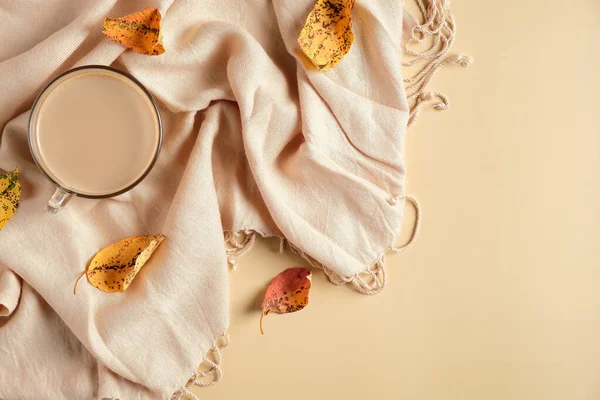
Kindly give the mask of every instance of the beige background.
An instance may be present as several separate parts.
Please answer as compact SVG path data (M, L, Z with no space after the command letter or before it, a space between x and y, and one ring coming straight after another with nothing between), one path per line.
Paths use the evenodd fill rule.
M231 344L224 352L224 379L215 387L193 390L204 399L408 399L415 400L600 399L600 107L600 0L508 0L504 1L456 0L451 4L458 24L458 36L454 49L476 57L470 70L452 66L440 72L429 87L450 96L451 110L437 113L426 106L407 139L408 191L418 196L424 209L422 234L412 250L387 257L388 285L381 294L369 297L328 283L321 271L314 271L310 304L303 312L287 315L269 315L265 320L266 336L259 335L259 305L267 283L282 269L304 264L301 259L277 254L277 242L263 240L231 274ZM411 209L403 237L408 236L414 214Z

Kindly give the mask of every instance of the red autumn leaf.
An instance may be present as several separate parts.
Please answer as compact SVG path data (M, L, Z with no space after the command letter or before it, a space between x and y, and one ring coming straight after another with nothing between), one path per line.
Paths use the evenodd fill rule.
M262 323L264 316L271 312L282 314L294 312L302 310L308 303L308 296L311 285L311 271L307 268L289 268L277 275L273 280L269 286L262 304L262 311L260 321L260 328L261 334L264 334Z

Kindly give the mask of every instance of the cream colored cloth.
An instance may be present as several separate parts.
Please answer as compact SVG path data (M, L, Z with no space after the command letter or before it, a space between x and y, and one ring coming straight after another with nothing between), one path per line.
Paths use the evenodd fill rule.
M0 399L168 398L185 384L214 342L228 327L228 267L223 232L245 232L284 238L291 247L325 268L332 279L350 280L380 260L400 232L404 200L404 138L409 112L401 75L403 3L397 0L358 1L353 12L355 43L340 65L326 73L317 72L300 54L296 40L314 0L253 0L225 2L214 0L93 0L0 0L0 132L0 167L6 170L20 167L22 183L22 207L0 234ZM27 117L34 97L53 76L72 67L91 64L111 65L130 72L155 95L164 121L164 146L153 172L137 187L125 194L106 200L73 199L57 216L44 210L53 188L33 163L27 145ZM106 294L81 281L76 297L72 292L73 282L98 250L126 236L163 233L168 237L124 294ZM163 15L164 56L144 57L107 40L100 32L104 16L119 17L147 7L158 7Z

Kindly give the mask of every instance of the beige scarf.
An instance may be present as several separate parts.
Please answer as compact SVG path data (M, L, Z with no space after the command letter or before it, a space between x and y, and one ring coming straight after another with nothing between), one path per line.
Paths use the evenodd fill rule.
M21 168L22 200L19 212L0 233L0 399L179 398L192 385L211 385L220 379L219 354L228 325L228 267L251 248L257 236L279 236L282 246L303 255L312 265L323 269L334 284L349 283L362 293L375 294L385 286L384 254L393 247L400 230L406 196L404 150L406 126L414 121L423 102L438 96L437 109L448 108L446 96L425 90L434 73L446 63L469 64L468 57L445 55L454 40L454 23L445 0L417 1L424 15L422 24L404 11L401 0L358 1L353 13L355 43L340 65L326 73L317 72L300 57L296 39L315 0L255 0L228 2L213 0L49 0L41 2L25 0L0 4L0 88L0 169ZM45 212L45 203L54 189L33 164L27 145L27 117L33 98L52 77L73 67L91 64L111 65L133 74L156 96L164 119L165 143L154 171L135 189L115 198L103 200L75 199L56 216ZM126 236L163 233L168 237L125 293L109 294L82 285L73 297L72 283L96 251ZM143 57L105 39L100 32L104 16L122 16L147 7L158 7L163 15L164 56ZM420 64L419 72L407 80L402 73L402 64ZM194 371L203 359L209 365L203 374ZM417 47L431 39L432 47Z

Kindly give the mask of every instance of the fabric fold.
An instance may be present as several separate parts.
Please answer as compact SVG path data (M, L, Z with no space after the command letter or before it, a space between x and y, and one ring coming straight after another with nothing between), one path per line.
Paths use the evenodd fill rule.
M17 306L21 291L21 283L19 277L13 272L0 264L0 317L7 317L11 315Z

